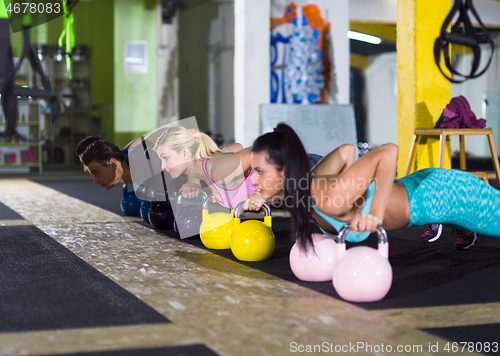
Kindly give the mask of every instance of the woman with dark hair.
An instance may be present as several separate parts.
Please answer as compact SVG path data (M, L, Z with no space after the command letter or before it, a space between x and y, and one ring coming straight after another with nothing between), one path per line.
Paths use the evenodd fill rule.
M385 144L370 151L349 166L339 167L334 152L324 157L309 174L307 168L307 158L303 145L294 131L287 124L279 124L274 131L261 136L254 142L251 155L251 166L254 171L252 182L262 200L275 203L277 198L291 214L292 238L305 249L312 245L309 223L312 216L326 234L335 234L347 223L351 223L352 231L345 236L347 240L353 242L362 241L380 225L389 230L410 226L423 226L427 224L439 223L492 236L500 237L500 192L467 172L449 169L432 168L421 170L400 179L395 179L398 148L395 144ZM261 203L255 194L245 202L245 208L252 210Z

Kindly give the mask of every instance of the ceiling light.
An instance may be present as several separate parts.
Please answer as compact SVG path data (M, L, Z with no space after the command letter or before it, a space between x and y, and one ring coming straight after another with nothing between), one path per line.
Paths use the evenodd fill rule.
M361 33L352 31L348 31L348 38L355 40L361 41L373 44L379 44L382 42L381 38Z

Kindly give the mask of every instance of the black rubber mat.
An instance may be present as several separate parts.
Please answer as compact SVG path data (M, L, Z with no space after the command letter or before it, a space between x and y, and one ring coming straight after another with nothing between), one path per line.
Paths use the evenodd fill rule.
M73 179L67 180L59 179L55 180L51 179L31 179L33 181L73 197L102 208L122 216L126 215L121 211L120 202L123 195L123 190L121 185L119 184L115 186L108 191L98 185L94 184L93 179L85 179Z
M34 226L0 227L0 332L12 332L112 326L159 323L168 323L169 320L89 265L63 246Z
M215 356L219 355L204 345L198 344L188 345L156 348L133 349L106 351L82 353L62 354L56 354L59 356L167 356ZM38 355L41 356L50 356L48 355Z
M393 283L388 295L381 301L373 303L356 303L360 307L366 309L383 309L404 308L500 302L500 239L491 237L480 236L475 246L469 250L461 251L455 250L453 246L456 236L451 235L451 229L444 228L441 239L431 244L420 243L420 236L424 232L424 228L407 228L389 232L389 258L393 271ZM333 288L332 282L304 282L297 279L291 270L289 264L290 243L286 230L280 230L287 221L276 221L273 225L277 239L274 253L269 260L260 262L246 262L238 261L229 250L211 250L212 252L237 262L336 298L340 298ZM199 239L184 240L201 248L205 248ZM376 236L371 236L365 243L373 248L376 244ZM360 245L347 243L348 249ZM167 232L172 236L173 232Z
M470 354L474 352L481 354L487 354L496 355L500 354L500 324L488 324L484 325L478 325L455 327L442 328L424 329L426 332L443 338L449 340L449 342L439 342L437 346L440 353L451 353L455 350L458 354ZM431 343L435 350L436 343Z
M357 305L366 309L386 309L484 303L489 302L500 302L500 239L480 235L475 246L468 250L458 251L453 246L456 236L451 235L451 229L444 228L442 236L438 241L428 244L422 243L420 237L426 229L422 227L400 229L389 232L390 260L393 271L393 284L387 296L381 301L373 303L358 303ZM269 260L260 262L243 262L236 260L230 250L211 250L212 252L255 269L259 270L333 297L339 298L333 287L331 282L314 283L300 281L293 274L289 266L288 256L291 247L289 238L288 223L286 219L273 219L273 227L276 237L276 249ZM183 241L201 248L205 248L199 239L187 239ZM79 190L78 182L70 182L66 193L75 196L69 185L74 184L73 190ZM377 237L371 236L367 241L367 245L375 246ZM93 199L90 193L79 199L89 202ZM176 236L173 230L159 231L170 236ZM141 222L142 225L152 228L151 225ZM120 198L110 197L110 199L122 199L120 194ZM53 188L59 190L56 183ZM348 244L348 248L356 245Z
M24 218L22 216L11 209L7 207L7 206L0 202L0 220L24 220Z

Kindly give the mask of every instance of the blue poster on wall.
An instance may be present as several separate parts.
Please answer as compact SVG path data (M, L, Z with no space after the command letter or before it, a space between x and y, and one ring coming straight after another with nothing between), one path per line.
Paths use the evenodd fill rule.
M330 73L332 68L330 55L328 50L331 46L328 35L331 24L325 22L320 14L319 8L315 5L309 5L298 7L292 3L286 7L283 18L271 18L271 103L293 103L300 104L328 102Z

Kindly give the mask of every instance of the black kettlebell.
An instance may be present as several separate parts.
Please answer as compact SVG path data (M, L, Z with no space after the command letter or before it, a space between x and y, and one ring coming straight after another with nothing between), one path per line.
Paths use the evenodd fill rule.
M166 229L173 229L174 221L174 215L170 201L166 199L166 201L151 201L151 207L148 214L149 222L153 225L155 229L161 230Z
M200 227L202 220L202 209L200 205L193 205L182 206L183 198L181 194L178 194L176 201L176 217L174 223L174 229L181 239L199 236ZM202 192L201 195L206 195L206 193Z

